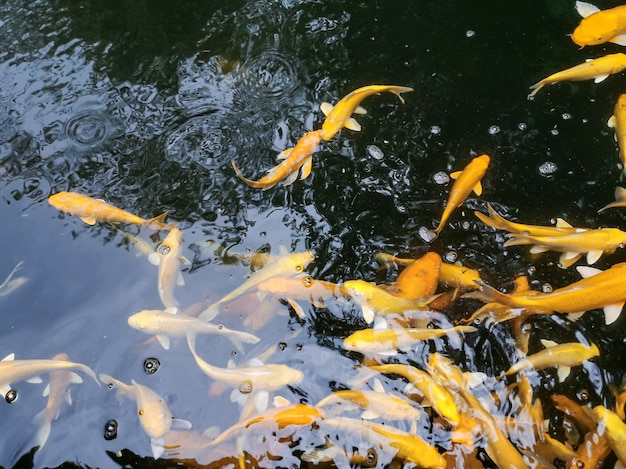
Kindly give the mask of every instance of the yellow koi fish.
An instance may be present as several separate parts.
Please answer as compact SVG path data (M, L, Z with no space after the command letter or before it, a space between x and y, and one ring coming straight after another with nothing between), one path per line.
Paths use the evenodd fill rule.
M169 229L174 227L177 223L165 223L164 221L167 216L166 212L152 219L147 220L111 205L101 200L92 198L82 194L74 192L68 192L64 191L53 195L48 198L48 202L55 208L61 211L77 216L84 222L92 226L97 222L102 222L132 224L143 226L158 230Z
M601 10L588 2L576 1L576 10L583 18L579 24L571 35L572 41L581 47L602 44L608 42L612 42L624 46L626 45L626 4L609 9Z
M616 413L603 406L596 406L594 412L600 429L600 425L604 430L603 434L600 430L599 433L605 436L610 446L622 465L626 465L626 423L623 422Z
M164 435L172 428L180 428L187 429L191 428L191 423L185 420L178 419L174 419L171 412L163 398L149 387L139 384L132 380L130 385L116 379L102 372L99 376L100 380L104 383L111 389L116 388L116 397L118 400L127 399L135 401L137 408L137 413L141 425L146 434L151 438L151 444L153 452L155 458L158 458L163 451L162 443Z
M298 253L284 254L277 256L272 256L264 267L252 275L242 284L234 290L200 313L199 318L209 321L215 317L219 312L220 306L240 296L257 288L259 284L271 278L294 276L304 272L304 270L316 257L309 251Z
M513 375L521 371L531 369L536 371L551 367L558 367L557 373L559 378L559 382L563 382L569 374L572 366L577 366L599 355L599 348L594 344L587 345L579 343L572 343L556 344L555 342L547 340L541 340L542 344L547 348L518 361L505 372L505 376Z
M260 341L258 337L243 331L237 331L229 329L222 325L218 325L196 318L188 316L176 314L176 308L163 310L144 310L132 315L128 319L128 324L133 328L141 331L147 334L154 334L164 349L170 349L170 337L185 337L188 333L201 334L211 334L222 335L228 338L239 351L243 352L243 347L242 343L254 344Z
M245 178L233 160L232 165L238 178L251 187L266 190L274 186L280 181L284 179L283 186L291 185L296 179L300 170L301 175L300 179L304 180L310 175L312 168L312 161L313 155L317 150L321 140L322 130L308 132L299 139L295 146L280 153L276 159L285 160L268 171L266 175L256 181Z
M609 127L614 129L614 137L618 144L620 161L622 165L622 177L626 172L626 94L621 94L618 99L615 105L613 114L609 119L607 123ZM626 9L626 4L622 8Z
M176 308L179 304L175 298L173 293L176 285L184 285L184 280L181 274L180 267L180 263L190 264L190 261L185 258L182 254L182 232L177 228L172 228L165 239L158 247L154 256L158 256L158 263L159 267L158 278L158 290L160 298L165 308Z
M364 114L367 112L359 105L363 100L371 95L386 92L390 92L394 94L404 103L401 93L413 91L413 89L408 87L392 85L370 85L354 90L344 97L334 106L326 102L322 103L320 107L326 118L322 126L321 137L326 141L330 140L344 127L356 131L360 131L361 127L358 123L352 116L353 113Z
M95 382L99 385L97 378L93 370L86 365L61 359L35 359L15 360L15 354L11 353L0 361L0 394L5 395L11 388L11 384L22 381L26 381L34 383L41 383L42 380L39 375L61 370L77 370L82 372L93 378Z
M511 233L507 235L508 240L504 243L504 247L520 245L532 245L530 250L531 254L541 253L550 250L563 253L560 257L558 266L562 268L567 268L574 264L584 253L588 264L593 264L605 253L612 253L626 243L626 233L616 228L601 228L599 229L590 229L582 232L556 236L532 236L519 233Z
M58 418L62 406L65 401L70 406L72 402L69 386L75 383L82 383L83 381L81 377L72 371L68 370L59 369L50 372L50 381L44 390L43 395L48 397L48 401L46 407L34 417L33 421L37 424L39 428L35 436L35 444L32 446L39 446L40 449L44 446L50 434L52 422ZM62 353L54 356L52 360L63 361L68 361L68 354Z
M614 202L610 203L597 211L599 213L609 208L626 207L626 189L621 187L616 187L614 195L616 200Z
M479 283L480 290L464 294L464 298L476 298L487 303L498 303L515 308L525 308L541 312L578 313L596 309L603 308L605 313L605 323L610 324L619 317L626 298L626 263L619 263L604 271L598 271L589 267L585 268L578 268L586 277L567 286L555 290L550 293L544 293L536 291L530 291L517 294L504 294L482 282Z
M479 197L482 193L482 189L481 180L485 174L491 159L488 155L482 155L475 158L461 171L457 171L450 174L450 177L455 180L450 192L450 195L439 224L435 230L437 237L445 225L451 213L463 203L473 190Z
M528 99L532 100L537 92L544 86L564 81L583 81L593 79L595 83L599 83L608 77L609 75L618 73L622 71L626 68L626 54L620 53L606 55L595 59L590 59L586 62L553 74L535 84L530 87L533 91L528 95Z

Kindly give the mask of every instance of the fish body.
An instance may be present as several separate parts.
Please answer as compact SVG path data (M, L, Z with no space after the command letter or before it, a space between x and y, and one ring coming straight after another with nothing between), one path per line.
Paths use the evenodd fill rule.
M374 94L385 92L390 92L398 96L401 102L404 103L401 93L413 91L413 89L408 87L393 85L370 85L354 90L344 97L334 106L328 103L322 103L320 106L326 117L321 130L321 137L326 141L330 140L344 127L357 131L361 130L360 126L352 116L355 113L365 114L365 110L360 107L360 103L366 98Z
M587 254L587 263L593 264L605 253L612 253L618 248L623 246L626 242L626 233L616 228L603 228L599 229L592 229L581 232L556 236L534 236L518 233L507 234L508 240L504 243L504 247L519 245L532 245L531 254L550 250L562 253L559 263L560 267L567 268L579 259L583 254Z
M593 5L586 2L576 1L576 10L584 17L571 35L572 41L581 47L602 44L608 42L612 42L621 45L626 45L626 5L618 6L610 9L600 10Z
M435 231L437 236L441 232L452 212L462 204L473 190L479 197L482 193L482 188L481 181L487 170L490 160L489 155L482 155L475 158L461 171L451 173L450 177L455 180L450 192L448 200L440 221Z
M505 294L487 285L483 282L479 283L480 290L467 293L463 297L480 299L486 303L497 303L516 308L525 308L541 312L578 313L600 308L604 308L607 325L615 321L619 315L626 299L626 263L620 263L614 265L610 268L548 293L531 291L509 294Z
M174 298L174 290L177 285L184 285L184 280L181 274L180 267L181 263L190 263L187 259L182 256L182 232L177 228L172 228L164 240L159 246L156 251L159 257L158 290L160 298L165 308L175 308L179 305L178 301Z
M190 316L176 314L170 310L143 310L128 317L128 324L132 327L145 333L155 335L165 350L170 348L170 337L185 337L188 333L201 334L211 334L222 335L231 340L238 350L243 351L242 342L253 344L259 342L259 338L251 334L241 331L237 331L229 329L222 325L218 325Z
M296 179L300 170L301 175L300 179L304 180L310 175L312 168L312 159L313 155L317 150L321 140L322 130L317 130L308 132L302 137L298 141L295 146L284 151L279 154L278 159L284 160L276 166L268 171L266 175L256 181L245 178L233 160L231 163L238 178L253 188L259 188L263 190L269 189L282 180L285 186L292 184Z
M244 282L240 286L200 313L199 318L206 320L210 320L219 314L219 309L221 305L230 301L245 293L249 292L258 287L259 284L269 279L276 277L284 277L295 276L303 272L306 267L316 258L309 250L304 252L287 254L272 257L263 268L253 274Z
M621 94L615 104L613 114L608 121L607 125L614 130L615 141L617 141L619 150L619 156L622 166L623 174L626 174L626 94ZM626 5L622 7L626 10Z
M536 93L545 86L564 81L583 81L593 79L595 83L601 82L610 75L618 73L622 71L626 68L626 54L622 53L615 53L606 55L598 58L589 60L583 63L567 69L555 73L543 79L530 87L533 91L528 95L528 99L533 99Z
M598 406L593 409L599 426L599 433L603 435L607 440L609 445L623 466L626 465L626 423L620 419L616 413L603 406ZM603 434L601 428L605 429Z
M258 291L260 292L291 299L307 301L318 307L324 307L326 301L340 296L343 292L342 285L315 279L308 275L301 277L277 277L266 280L258 284Z
M167 216L166 212L152 219L145 219L109 204L103 201L75 192L64 191L53 195L48 198L48 202L55 208L61 211L77 216L84 222L90 225L100 222L134 224L147 227L158 230L173 228L177 223L165 223L164 221Z
M394 286L396 290L395 295L405 298L419 299L430 297L435 294L438 284L442 261L440 256L434 252L429 252L420 258L414 261L402 270L394 282Z
M368 324L373 321L375 314L401 314L406 311L415 310L423 310L428 308L428 304L434 297L424 299L402 298L391 293L373 283L358 279L359 280L350 280L343 283L343 288L347 295L351 297L361 308L365 320Z
M598 347L594 344L587 345L580 343L566 343L553 345L550 341L543 341L550 346L517 362L508 369L505 373L506 377L524 370L540 370L551 367L558 367L559 379L562 382L567 376L572 366L576 366L599 355L600 353Z
M51 359L36 359L14 360L14 354L10 354L0 362L0 394L5 395L11 388L11 384L22 381L35 380L35 382L42 382L38 377L42 374L62 370L75 370L80 371L93 378L95 382L99 384L96 376L92 369L83 364L65 360Z

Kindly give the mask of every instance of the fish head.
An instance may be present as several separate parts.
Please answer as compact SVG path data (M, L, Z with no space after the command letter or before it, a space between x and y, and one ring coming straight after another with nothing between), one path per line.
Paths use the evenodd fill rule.
M158 253L163 256L167 256L174 251L175 252L182 243L182 231L177 228L172 228L164 240L159 246L157 250Z
M135 329L143 331L149 329L150 324L154 323L154 317L157 310L143 310L130 316L127 321L128 321L129 326Z
M132 385L136 388L137 415L144 431L152 438L159 438L168 432L172 425L173 417L164 399L156 393L148 388L138 384L132 379Z
M602 44L613 38L617 29L617 23L613 16L605 14L594 14L583 19L579 25L571 35L572 41L581 47Z

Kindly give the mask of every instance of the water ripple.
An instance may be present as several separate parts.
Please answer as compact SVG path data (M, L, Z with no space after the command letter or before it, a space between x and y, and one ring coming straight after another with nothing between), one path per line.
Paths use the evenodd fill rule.
M286 55L276 50L267 50L247 61L243 64L244 76L244 88L255 97L260 98L264 97L269 98L281 97L281 101L289 101L295 94L300 84L299 77L300 62L297 58Z

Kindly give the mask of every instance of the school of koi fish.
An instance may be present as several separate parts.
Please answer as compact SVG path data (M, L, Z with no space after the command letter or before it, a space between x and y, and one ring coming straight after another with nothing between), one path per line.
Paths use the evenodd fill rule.
M164 214L148 220L82 193L60 192L48 197L49 205L88 224L137 225L144 229L168 233L156 246L136 238L137 245L158 268L157 287L163 309L140 311L128 317L128 326L153 337L166 350L186 344L198 368L213 381L231 392L230 401L240 403L240 421L227 429L196 430L193 422L175 418L162 395L135 381L126 383L61 354L51 359L16 360L13 353L0 362L0 389L8 403L13 392L11 385L21 381L42 382L40 375L49 375L47 406L35 417L39 430L33 437L33 446L44 446L66 401L71 404L69 387L83 381L77 371L116 393L117 399L135 401L139 423L151 445L152 457L175 459L188 466L280 467L293 466L380 467L460 468L471 467L531 468L538 467L598 468L611 459L626 465L626 386L616 383L611 403L590 407L562 394L551 394L551 404L568 436L556 439L543 412L547 404L536 397L537 374L554 373L559 383L571 378L569 372L604 353L596 344L583 340L559 344L546 337L538 338L544 348L530 354L532 332L525 321L537 315L560 315L566 323L595 310L603 310L607 326L618 320L626 299L626 262L602 271L589 266L576 266L582 279L547 292L532 290L526 277L517 277L513 291L507 294L487 284L476 269L445 261L433 250L414 260L380 252L376 257L381 269L399 271L392 284L378 284L359 279L345 279L340 284L312 278L305 270L315 259L315 252L245 254L221 252L251 266L252 275L233 291L202 308L179 304L176 290L184 287L184 233ZM354 374L338 378L327 396L316 402L308 398L304 372L286 364L270 364L276 345L268 344L267 353L226 369L210 364L195 347L199 335L223 336L245 357L247 347L262 340L254 333L266 323L276 301L284 301L293 317L305 324L308 318L302 303L322 309L331 302L347 302L360 310L365 327L343 338L343 351L354 359ZM559 267L568 269L583 259L590 265L626 245L626 233L616 228L575 227L561 219L547 226L525 224L506 219L487 203L487 213L474 212L482 224L506 233L504 247L528 245L531 253L560 252ZM414 89L395 85L369 85L352 91L334 105L325 102L319 107L326 116L321 129L307 132L294 146L277 155L281 162L258 180L246 179L233 160L232 165L239 179L251 187L266 191L281 182L286 186L311 175L314 155L321 143L335 138L343 129L362 130L353 115L367 112L360 104L373 94L393 93L404 103L403 95ZM454 352L467 335L491 333L486 325L505 324L514 333L516 354L508 369L488 373L465 369L454 360ZM612 42L626 46L626 5L602 11L585 2L575 3L583 19L571 38L580 47ZM441 235L454 212L472 195L481 196L483 178L488 172L491 157L485 154L474 157L465 167L449 175L453 182L438 225L429 231L431 241ZM531 87L530 100L544 86L562 81L601 80L626 68L626 54L612 54L551 75ZM236 301L248 294L259 298L257 315L243 320L241 330L230 329L214 321ZM614 128L622 164L626 169L626 94L620 96L608 125ZM464 318L447 318L445 310L461 298L481 301L484 305ZM12 276L22 267L19 263L0 287L0 296L7 295L26 281ZM617 188L614 201L599 210L626 206L626 189ZM279 395L286 387L300 389L301 401L292 402ZM426 342L438 344L433 348L416 348Z

